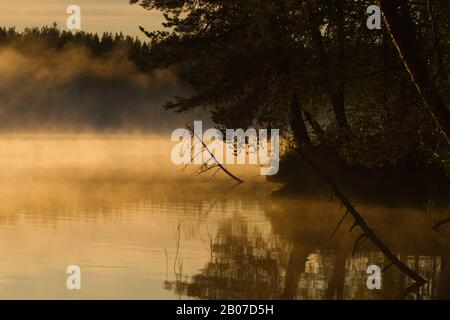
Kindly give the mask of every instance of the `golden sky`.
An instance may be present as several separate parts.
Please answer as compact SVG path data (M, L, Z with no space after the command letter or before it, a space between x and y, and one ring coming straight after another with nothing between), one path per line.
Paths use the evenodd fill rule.
M156 11L148 11L137 5L129 5L129 0L21 0L0 0L0 26L15 27L20 30L26 27L36 26L51 25L54 21L62 28L66 28L66 22L68 15L65 11L69 5L78 5L81 9L81 26L83 31L102 33L106 31L111 32L118 32L122 31L123 33L144 38L138 27L142 26L148 30L161 29L162 14Z

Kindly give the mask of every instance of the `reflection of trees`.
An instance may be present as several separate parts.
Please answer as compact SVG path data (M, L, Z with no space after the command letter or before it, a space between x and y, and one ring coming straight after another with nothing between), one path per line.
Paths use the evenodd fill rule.
M368 245L363 246L352 256L352 238L346 233L341 235L348 241L337 238L331 241L326 239L330 232L322 233L315 229L307 231L307 226L297 222L302 219L291 217L285 220L280 212L276 217L279 221L274 224L275 216L270 217L272 229L266 230L267 225L253 224L239 216L235 216L221 223L211 241L211 260L207 263L199 274L170 283L166 286L176 291L179 295L206 299L382 299L396 296L412 283L397 269L392 267L383 273L382 291L369 290L366 285L367 277L366 268L372 264L382 267L387 265L384 255ZM427 279L428 283L418 291L411 294L408 298L425 299L438 297L449 298L449 258L414 251L415 246L413 242L408 250L414 255L402 252L399 258ZM288 220L293 223L284 224Z
M441 257L441 270L439 282L439 288L437 298L440 299L448 299L450 296L450 255L448 251L446 254Z
M294 243L291 249L288 263L286 269L284 289L283 296L284 299L292 299L296 298L298 285L301 275L305 270L305 266L307 258L309 252L309 248L304 248L298 243Z
M344 268L340 267L333 269L334 260L342 262L340 257L335 258L333 253L323 253L304 243L287 241L278 236L271 234L265 234L241 218L235 216L220 225L211 247L211 261L207 263L200 273L192 277L187 281L177 281L166 287L174 289L178 294L205 299L324 299L327 294L341 299L344 285ZM331 277L331 285L330 292L326 290ZM343 260L345 268L345 254Z
M195 275L187 281L177 281L166 286L173 289L179 294L204 299L319 299L325 298L325 292L332 269L333 255L317 253L313 247L300 242L289 242L271 234L265 234L256 228L252 228L249 223L240 217L236 216L220 224L211 246L211 261L206 264L200 274ZM339 274L334 280L336 288L343 288L343 275ZM343 269L337 269L339 273Z
M342 252L338 252L335 256L335 261L333 270L330 281L328 285L325 298L329 300L334 299L342 300L344 297L345 270L346 264L346 256Z
M279 298L283 292L281 262L286 260L284 256L283 244L275 238L267 238L261 233L256 230L251 230L248 224L237 216L223 223L218 229L212 245L212 256L211 261L207 263L200 274L194 276L189 283L176 283L176 290L181 290L184 294L205 299L272 299Z

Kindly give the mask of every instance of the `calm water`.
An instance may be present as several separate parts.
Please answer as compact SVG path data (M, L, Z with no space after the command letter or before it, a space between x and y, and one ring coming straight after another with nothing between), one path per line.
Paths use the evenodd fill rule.
M346 220L334 239L329 241L329 236L343 213L338 204L324 199L275 200L268 197L274 187L258 177L258 168L235 168L249 183L233 189L230 181L224 177L193 177L190 169L182 171L170 164L170 141L156 137L60 136L3 136L0 143L0 298L57 299L171 299L175 298L212 299L378 299L395 296L412 282L393 267L384 272L382 291L368 291L366 268L373 263L383 267L388 263L368 241L363 242L353 257L351 253L354 241L359 235L357 229L350 233L351 219ZM432 232L430 226L434 220L445 215L445 211L415 208L387 208L380 205L357 204L358 208L378 234L401 259L427 279L428 283L409 298L450 298L450 254L446 229L442 228L439 233ZM73 264L80 266L82 290L66 290L66 267Z

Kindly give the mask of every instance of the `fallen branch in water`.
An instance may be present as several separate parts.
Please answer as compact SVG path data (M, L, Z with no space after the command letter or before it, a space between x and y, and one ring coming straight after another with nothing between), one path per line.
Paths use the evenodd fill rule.
M390 261L391 265L395 265L399 270L415 281L415 283L403 291L397 298L403 298L415 291L428 282L415 271L411 269L396 256L378 237L373 230L369 227L365 221L342 191L339 188L332 178L327 175L311 160L298 148L294 148L299 155L329 186L333 191L334 195L338 198L347 211L344 217L345 218L348 213L354 218L354 224L349 231L352 231L357 225L363 232L356 240L353 250L354 253L359 242L364 238L369 239L385 256ZM342 223L343 219L341 219L339 225ZM338 231L336 229L333 235Z

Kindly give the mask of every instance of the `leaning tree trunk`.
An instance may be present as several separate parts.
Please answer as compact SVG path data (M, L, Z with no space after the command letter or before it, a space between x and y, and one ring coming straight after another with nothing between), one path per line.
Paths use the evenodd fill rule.
M309 146L312 144L302 113L302 109L300 100L298 94L294 93L292 97L291 106L291 117L290 126L296 141L299 146Z
M404 1L394 0L377 0L383 13L383 16L394 44L398 52L400 58L416 87L419 94L425 101L437 125L449 144L450 144L450 110L441 97L436 86L432 82L424 60L421 59L419 52L419 45L412 28L412 21L406 14L402 14L399 10L405 11L407 9Z

